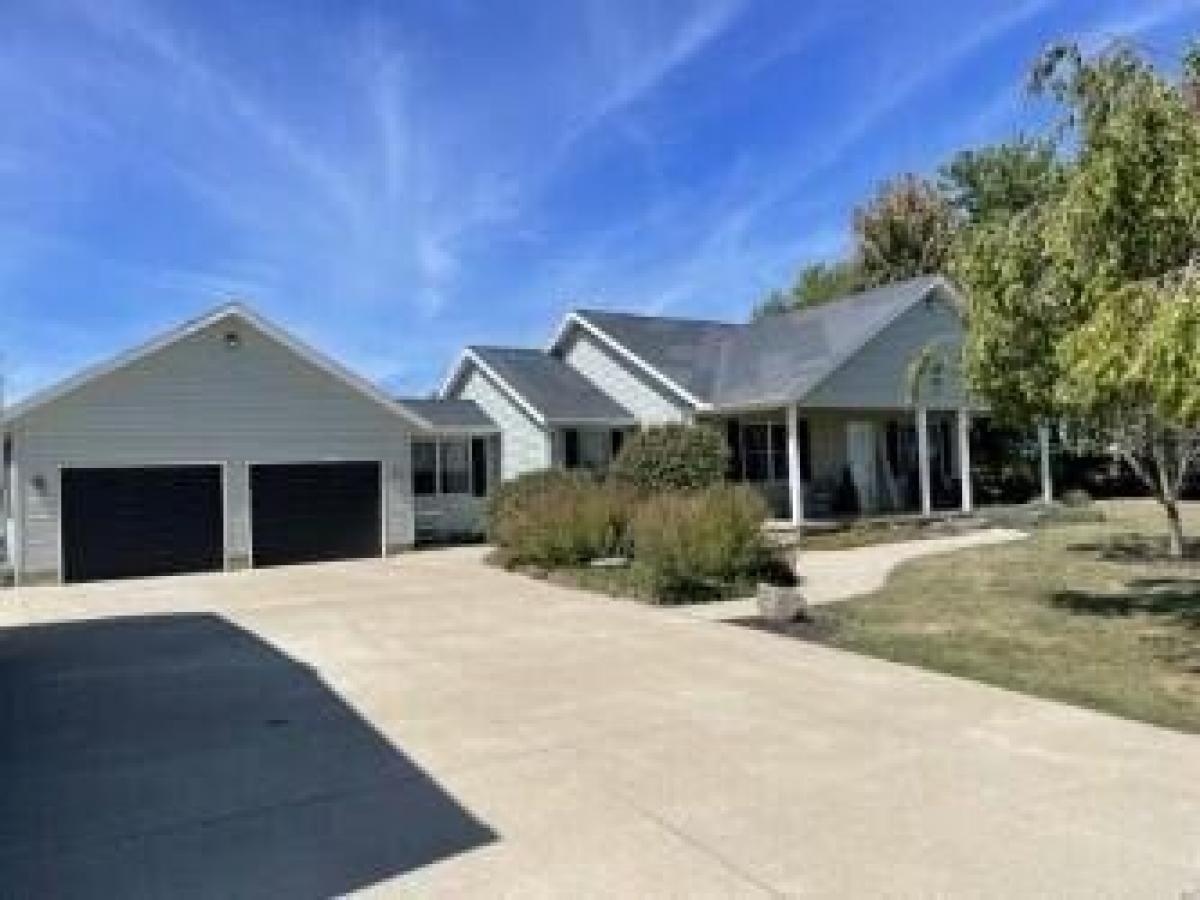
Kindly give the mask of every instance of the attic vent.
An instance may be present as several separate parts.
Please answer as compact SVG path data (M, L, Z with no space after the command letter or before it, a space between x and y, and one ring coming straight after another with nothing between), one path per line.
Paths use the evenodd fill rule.
M231 330L226 332L223 336L224 345L230 350L240 348L242 340L239 333Z

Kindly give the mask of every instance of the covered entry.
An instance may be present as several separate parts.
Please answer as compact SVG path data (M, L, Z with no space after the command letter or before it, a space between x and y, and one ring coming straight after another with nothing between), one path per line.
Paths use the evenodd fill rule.
M221 569L224 561L222 471L219 465L163 466L116 468L65 468L61 474L61 503L63 579L67 582L205 571Z
M263 566L375 556L381 555L383 544L380 462L360 462L256 464L250 467L251 561L253 566Z

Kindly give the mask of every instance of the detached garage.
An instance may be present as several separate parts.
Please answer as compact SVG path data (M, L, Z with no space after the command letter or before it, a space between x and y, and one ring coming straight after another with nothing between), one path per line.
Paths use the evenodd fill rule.
M11 556L18 583L77 581L275 565L381 555L414 544L414 514L411 465L413 437L436 436L445 429L242 306L230 304L19 404L3 420L12 493L13 543ZM495 431L479 422L473 428Z

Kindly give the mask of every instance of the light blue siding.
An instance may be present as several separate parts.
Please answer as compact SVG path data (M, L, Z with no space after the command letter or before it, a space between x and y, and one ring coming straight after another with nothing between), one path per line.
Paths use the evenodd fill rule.
M923 350L933 342L955 348L961 348L964 335L963 323L957 311L936 293L928 301L922 301L904 313L868 343L800 402L807 407L854 409L886 409L911 407L909 368ZM928 385L923 394L924 402L932 408L954 409L963 402L962 382L958 372L948 372L940 390Z

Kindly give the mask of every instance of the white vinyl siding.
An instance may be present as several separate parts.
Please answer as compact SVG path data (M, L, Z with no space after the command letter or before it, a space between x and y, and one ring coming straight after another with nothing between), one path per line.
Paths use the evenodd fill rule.
M501 430L501 477L506 480L528 471L547 468L550 464L550 442L548 433L513 401L510 397L473 363L468 363L469 371L462 377L453 393L454 397L473 400Z
M623 359L576 324L558 353L563 360L582 374L601 391L629 410L640 424L690 421L693 411L690 404L637 368L633 363Z
M409 469L409 425L400 418L236 318L215 324L30 413L18 423L16 444L20 469L21 549L22 572L33 575L57 574L59 561L59 469L65 466L97 467L220 462L225 466L227 556L237 562L248 554L248 464L258 462L382 461L383 465L386 543L391 547L408 546L413 542L413 513ZM237 348L226 346L223 335L235 330L241 339Z
M869 342L802 401L804 407L881 409L910 407L909 371L913 361L933 342L946 342L953 347L961 347L964 334L963 323L957 311L936 293L929 300L920 302L904 313ZM926 390L926 404L932 408L953 409L963 401L961 379L954 373L948 373L941 390Z

